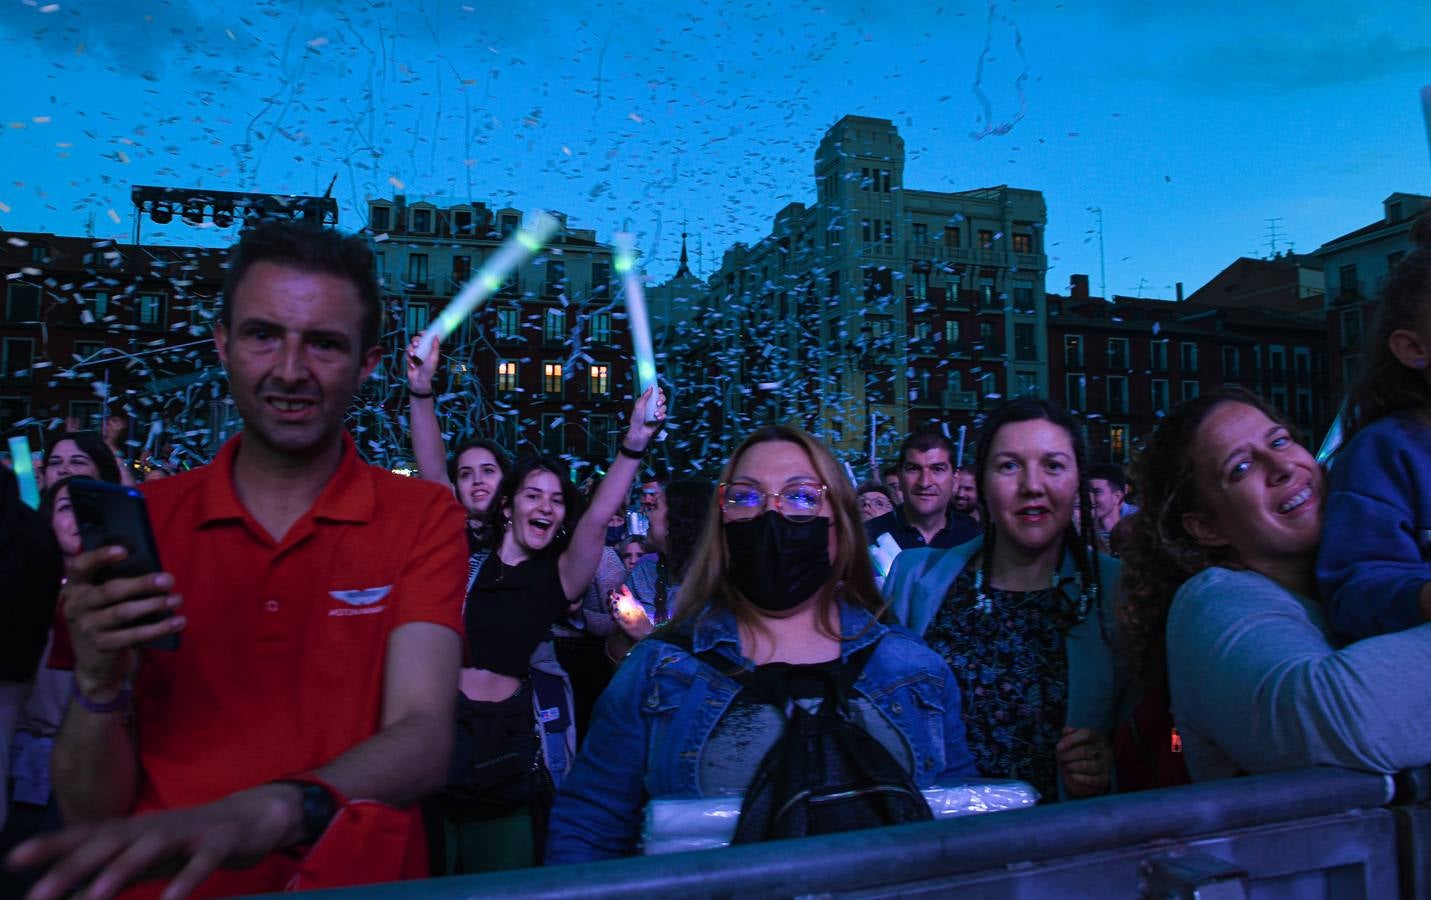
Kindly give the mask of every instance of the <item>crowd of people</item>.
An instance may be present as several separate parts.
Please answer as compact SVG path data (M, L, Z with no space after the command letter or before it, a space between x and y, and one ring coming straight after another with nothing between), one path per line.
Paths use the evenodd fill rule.
M364 464L342 422L351 399L381 359L374 259L363 240L301 224L269 222L246 230L233 254L214 337L244 427L208 464L171 478L157 465L141 487L164 571L128 578L105 577L126 551L85 545L70 493L79 478L119 483L133 474L111 430L60 434L42 460L38 511L21 504L16 478L0 477L5 543L0 578L8 593L0 671L6 865L0 891L53 899L83 885L87 896L217 896L599 860L642 853L647 806L660 799L741 796L735 843L929 819L922 791L987 778L1026 784L1045 803L1305 766L1334 765L1385 773L1430 762L1431 682L1409 676L1431 663L1431 223L1385 285L1365 371L1346 405L1346 440L1326 472L1282 413L1249 391L1225 387L1170 410L1128 470L1091 460L1076 417L1044 399L1010 399L984 416L969 464L942 431L909 434L892 466L858 485L820 440L793 426L767 425L744 437L716 480L652 475L646 454L665 424L665 395L657 388L635 397L618 452L597 482L577 485L561 460L475 438L445 447L432 386L439 353L407 354L414 479Z

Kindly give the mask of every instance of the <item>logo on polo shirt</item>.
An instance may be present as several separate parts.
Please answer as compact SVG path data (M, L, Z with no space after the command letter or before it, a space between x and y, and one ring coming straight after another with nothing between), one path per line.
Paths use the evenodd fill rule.
M329 616L341 616L362 615L380 612L386 607L375 605L392 591L392 584L378 587L341 591L329 591L330 596L346 605L350 608L336 608L329 611Z

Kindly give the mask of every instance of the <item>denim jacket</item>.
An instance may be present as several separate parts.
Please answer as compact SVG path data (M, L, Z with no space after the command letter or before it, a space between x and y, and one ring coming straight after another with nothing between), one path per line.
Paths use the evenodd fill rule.
M573 770L559 792L552 812L546 862L551 865L631 855L636 852L644 805L652 797L700 797L700 757L715 726L741 689L738 683L673 645L654 639L640 642L627 658L596 705L590 730ZM965 742L958 688L945 662L905 628L882 625L863 609L841 605L841 659L882 638L854 686L894 725L908 745L915 764L914 781L923 788L941 779L972 778L978 775ZM736 620L730 612L722 611L704 614L696 623L692 644L697 653L711 650L745 671L753 669L753 662L741 655Z

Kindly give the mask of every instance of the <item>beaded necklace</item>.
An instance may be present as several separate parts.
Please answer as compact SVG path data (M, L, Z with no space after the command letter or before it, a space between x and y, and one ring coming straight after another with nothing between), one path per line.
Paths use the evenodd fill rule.
M974 561L975 571L973 586L975 594L975 609L983 614L988 615L993 613L992 598L984 592L985 578L985 566L981 564L985 555L981 552ZM1076 605L1078 621L1082 621L1086 616L1089 609L1098 596L1098 585L1096 583L1081 587ZM1056 566L1050 578L1050 590L1055 592L1059 590L1062 581L1061 574ZM988 561L991 566L991 556Z

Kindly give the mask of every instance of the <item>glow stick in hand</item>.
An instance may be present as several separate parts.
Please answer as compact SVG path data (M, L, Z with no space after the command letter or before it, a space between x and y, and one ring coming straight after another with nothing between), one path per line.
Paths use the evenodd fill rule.
M14 474L19 483L20 495L23 502L32 508L38 508L40 501L38 485L36 481L28 438L24 436L10 437L8 444L12 460Z
M965 446L966 430L966 426L962 424L959 428L959 434L956 466L963 469L963 462Z
M515 270L542 249L559 229L560 223L553 215L535 210L524 225L511 235L483 265L421 335L418 345L419 355L413 357L418 364L433 351L436 342L451 335L469 315L481 308Z
M1343 419L1346 413L1347 401L1344 400L1316 455L1317 463L1326 465L1342 443L1344 438L1343 425Z
M624 279L626 307L636 361L637 387L638 395L657 385L657 377L653 347L641 273L636 266L635 258L634 235L623 232L613 235L616 252L615 269ZM648 403L647 422L656 422L657 393L653 393Z

